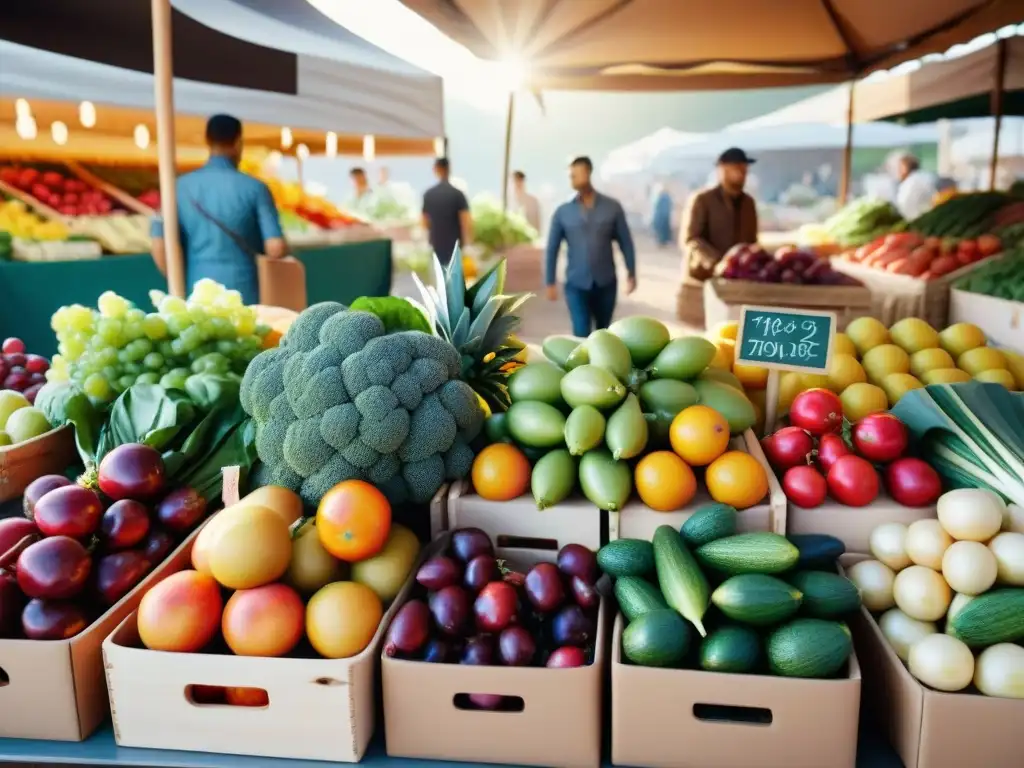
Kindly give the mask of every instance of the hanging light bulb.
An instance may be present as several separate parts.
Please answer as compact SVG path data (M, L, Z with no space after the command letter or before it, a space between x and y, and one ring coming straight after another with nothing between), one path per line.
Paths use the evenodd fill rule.
M293 141L293 137L291 129L287 127L282 127L281 132L281 148L287 150L292 146Z
M95 106L89 101L82 101L79 106L79 120L82 126L86 128L91 128L95 126L97 118Z
M338 138L337 133L330 131L326 133L325 150L325 154L330 157L336 157L338 148Z
M29 102L23 98L18 98L15 102L15 109L16 119L24 119L31 118L32 116L31 108Z
M37 136L37 127L36 122L32 116L27 116L19 117L16 121L15 129L18 136L24 140L34 140Z
M58 145L63 146L68 142L69 132L67 125L61 121L56 121L51 124L51 135L54 142Z
M444 137L436 137L434 140L434 151L435 157L439 158L444 157L445 153L445 141Z
M150 133L148 127L144 124L139 124L135 126L133 137L134 136L135 145L140 149L144 150L149 147L150 139Z
M307 145L301 142L296 149L296 155L299 160L303 161L307 160L310 154L310 151Z
M375 158L375 139L373 135L365 135L363 138L363 157L365 162L372 162Z

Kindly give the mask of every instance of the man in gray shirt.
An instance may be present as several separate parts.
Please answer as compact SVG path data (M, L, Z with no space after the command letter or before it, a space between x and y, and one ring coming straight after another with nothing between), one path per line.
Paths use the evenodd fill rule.
M556 209L552 219L546 253L546 274L547 296L550 301L557 300L557 262L562 240L568 244L568 260L566 273L565 296L571 318L574 336L585 337L594 329L607 328L611 322L617 298L617 278L612 242L618 242L627 271L626 294L631 294L636 289L635 250L623 208L617 200L597 192L591 184L592 162L588 157L578 157L570 164L570 179L577 196Z
M434 171L439 182L424 193L422 214L423 224L429 234L430 243L441 264L446 266L450 261L456 244L461 242L463 247L472 241L472 220L467 201L463 193L449 182L450 166L447 158L438 158L434 164Z

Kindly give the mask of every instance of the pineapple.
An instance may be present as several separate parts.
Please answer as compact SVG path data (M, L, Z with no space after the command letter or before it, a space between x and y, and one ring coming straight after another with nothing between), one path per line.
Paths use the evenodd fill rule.
M434 286L425 286L417 275L413 276L435 333L453 345L462 356L462 377L477 393L492 413L507 411L510 399L506 382L509 375L521 364L519 360L524 354L525 345L512 334L521 321L516 313L534 294L526 293L507 295L503 294L507 268L506 259L502 259L485 273L467 291L461 249L457 247L447 268L442 267L435 254L433 262Z

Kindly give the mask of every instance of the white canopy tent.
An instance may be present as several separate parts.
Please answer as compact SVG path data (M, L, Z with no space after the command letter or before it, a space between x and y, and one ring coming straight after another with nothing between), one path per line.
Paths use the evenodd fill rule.
M684 146L706 140L706 134L678 131L667 126L645 137L612 150L599 165L600 177L609 180L615 177L645 172L650 169L652 159L663 151L672 147Z

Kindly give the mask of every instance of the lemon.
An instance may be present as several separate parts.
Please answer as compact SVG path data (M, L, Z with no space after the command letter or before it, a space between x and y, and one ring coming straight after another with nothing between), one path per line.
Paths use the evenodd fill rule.
M920 375L921 380L925 385L963 383L971 380L970 374L957 368L951 367L934 369L927 371Z
M828 376L823 374L799 374L803 391L816 388L825 389L829 389L830 384Z
M978 381L992 383L1000 384L1011 391L1016 391L1017 387L1016 382L1011 372L1005 369L998 368L981 371L975 375L974 379Z
M733 321L723 321L714 326L708 336L710 340L725 339L735 341L738 334L738 323Z
M889 333L893 342L911 354L926 349L939 347L939 333L922 319L913 317L901 320L891 327Z
M769 370L760 366L741 363L734 363L732 370L733 375L737 377L746 390L763 390L767 385Z
M915 389L922 388L923 384L916 378L908 373L892 373L885 377L881 385L889 401L890 406L894 406L906 393Z
M854 423L871 414L887 411L889 406L888 399L885 392L878 386L862 382L856 382L847 387L840 395L844 415L849 421Z
M847 354L857 357L857 348L847 334L843 333L836 333L834 337L833 348L833 353L838 354Z
M895 373L910 373L910 358L906 351L893 344L883 344L872 348L863 356L862 364L869 381L879 384L889 375Z
M788 413L791 403L805 388L802 382L800 374L793 372L789 372L782 375L780 379L779 386L778 415L782 415Z
M719 339L713 342L716 348L716 352L708 367L727 371L731 371L734 359L734 354L735 342L728 339Z
M863 357L868 350L887 343L890 339L889 332L880 321L872 317L862 317L854 320L846 326L845 333L855 346L859 355Z
M959 358L966 351L986 345L986 338L984 333L978 326L968 323L958 323L944 329L939 335L940 345L955 358Z
M938 369L944 369L955 368L955 362L948 352L940 348L926 348L913 353L910 358L910 372L920 379L926 372Z
M1024 389L1024 356L1008 350L1004 350L1004 356L1006 359L1007 369L1013 374L1018 389Z
M1002 351L993 348L981 346L965 351L957 358L957 367L974 376L984 371L1007 368L1006 358Z
M852 384L867 381L867 376L861 365L853 355L845 353L833 354L827 377L828 381L828 388L837 393L841 393Z

